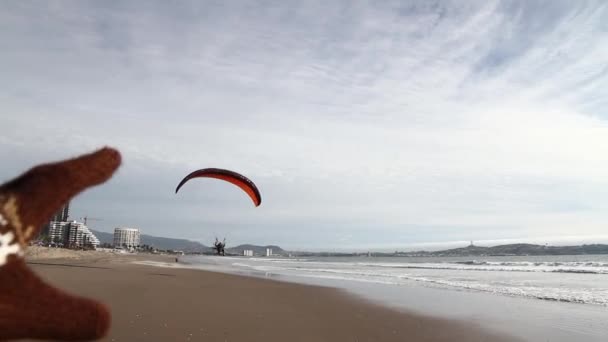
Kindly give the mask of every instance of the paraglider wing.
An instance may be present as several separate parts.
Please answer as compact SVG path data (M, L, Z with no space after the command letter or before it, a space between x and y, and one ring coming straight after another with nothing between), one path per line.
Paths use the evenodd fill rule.
M233 171L215 168L208 168L202 169L193 172L188 175L180 182L175 191L176 194L182 186L188 181L193 178L213 178L223 180L231 183L237 186L247 193L254 203L257 208L261 203L261 196L259 191L254 183L246 177Z

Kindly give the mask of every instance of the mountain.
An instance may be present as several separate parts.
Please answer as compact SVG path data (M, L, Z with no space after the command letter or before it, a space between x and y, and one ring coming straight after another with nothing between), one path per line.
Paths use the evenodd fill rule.
M210 248L198 242L185 239L166 238L147 235L141 235L140 240L141 238L140 244L152 246L158 249L167 250L178 250L186 252L193 252L197 253L210 251ZM113 244L113 234L105 232L97 231L92 230L92 231L101 243L106 243Z
M228 253L233 254L243 255L243 250L253 250L255 255L266 255L266 248L271 248L274 255L275 254L287 254L281 247L274 245L261 246L248 244L239 245L234 247L229 247L224 250Z
M604 244L596 244L573 246L549 246L530 244L509 244L490 247L483 247L471 245L467 247L436 251L388 252L376 252L370 253L376 257L460 257L493 256L517 256L540 255L578 255L601 254L608 254L608 245ZM364 253L359 252L349 253L325 252L305 252L299 251L290 253L294 256L303 257L357 257L368 255L368 252Z
M212 253L213 249L198 242L184 239L169 238L146 235L141 235L141 245L147 245L152 246L158 249L167 250L178 250L193 253ZM243 250L253 250L255 255L266 255L266 248L270 248L273 250L273 254L287 254L284 250L278 246L274 245L262 246L248 244L245 244L234 247L229 247L224 250L228 254L242 255ZM103 243L113 244L113 234L111 233L92 230L92 231L102 244Z
M91 232L99 239L102 244L106 243L111 244L113 243L113 233L104 232L93 230L91 228Z
M399 255L405 255L410 256L414 255L421 256L488 256L521 255L570 255L593 254L608 254L608 245L598 244L574 246L549 246L529 244L509 244L490 247L469 246L464 248L458 248L440 251L430 252L423 251L419 252L399 253Z
M152 246L159 249L168 250L178 250L186 252L193 252L198 253L205 252L210 250L210 248L198 242L185 239L178 239L172 238L158 237L147 235L141 235L141 245L147 245Z

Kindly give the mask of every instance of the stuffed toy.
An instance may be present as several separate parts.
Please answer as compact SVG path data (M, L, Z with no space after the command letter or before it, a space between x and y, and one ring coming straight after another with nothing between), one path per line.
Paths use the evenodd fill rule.
M67 341L92 340L104 337L109 329L111 318L108 308L97 301L68 294L46 283L33 272L26 264L23 257L29 241L38 235L42 227L63 204L87 188L103 183L110 178L121 162L121 157L118 151L110 148L104 148L93 153L65 161L36 166L18 177L0 186L0 340L26 339L61 340Z

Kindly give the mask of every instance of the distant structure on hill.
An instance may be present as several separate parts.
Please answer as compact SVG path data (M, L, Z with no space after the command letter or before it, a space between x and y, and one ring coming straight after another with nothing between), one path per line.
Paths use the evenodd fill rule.
M271 248L267 248L266 251L266 256L269 257L273 255L273 250Z
M116 247L121 247L134 248L140 245L140 233L139 229L135 228L122 227L118 227L114 229L113 245Z
M254 254L253 250L243 250L243 256L252 256L250 257L254 256Z
M272 250L272 256L283 255L287 255L287 252L283 250L280 246L274 245L264 245L243 244L227 248L226 249L226 253L237 255L242 255L244 250L249 250L253 251L254 256L265 256L268 249Z

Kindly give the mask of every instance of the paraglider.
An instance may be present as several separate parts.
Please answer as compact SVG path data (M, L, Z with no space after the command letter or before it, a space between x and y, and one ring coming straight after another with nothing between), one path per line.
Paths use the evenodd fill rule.
M254 183L246 177L233 171L215 168L207 168L195 171L184 177L177 187L174 193L177 193L182 186L188 181L193 178L213 178L223 180L231 183L242 189L252 200L256 207L261 204L261 196L259 191Z
M224 238L223 242L220 242L216 236L216 241L215 241L213 249L216 251L217 255L225 256L225 251L226 239Z

